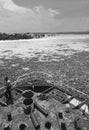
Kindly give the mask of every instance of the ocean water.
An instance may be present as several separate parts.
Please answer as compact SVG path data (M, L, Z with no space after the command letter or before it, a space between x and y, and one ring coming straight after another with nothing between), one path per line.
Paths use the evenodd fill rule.
M77 52L88 51L89 51L89 35L60 35L58 36L45 38L39 39L23 40L7 41L0 41L0 58L5 57L3 58L10 59L14 57L12 56L16 56L24 59L25 58L30 58L28 59L34 58L38 58L39 62L40 61L58 61L60 56L60 60L62 56L68 56L73 54Z
M63 56L68 56L72 55L77 52L81 52L84 51L89 52L89 35L60 35L58 36L52 37L48 37L40 39L23 40L5 41L0 41L0 58L11 59L14 57L19 57L23 59L27 58L31 59L34 58L38 58L38 61L44 62L45 61L56 61L63 60ZM76 106L77 105L80 103L78 100L74 99L71 102L72 104ZM86 105L85 104L82 108L82 109L86 109L86 112L89 114L88 106ZM3 65L3 63L0 59L0 65ZM18 66L18 64L12 64L12 66ZM30 68L25 68L23 69L27 70Z

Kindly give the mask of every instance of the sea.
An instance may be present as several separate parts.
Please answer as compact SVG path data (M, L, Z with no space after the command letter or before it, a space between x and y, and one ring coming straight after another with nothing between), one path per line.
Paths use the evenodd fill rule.
M38 61L45 62L49 62L56 61L56 63L59 59L60 56L60 60L63 60L63 56L68 56L68 57L76 53L86 51L84 52L89 52L89 35L83 35L85 34L80 35L76 35L70 34L72 35L61 35L46 37L38 39L14 40L10 40L0 41L0 59L4 58L8 60L8 59L12 59L14 57L18 57L24 59L29 58L29 60L33 58L38 58ZM80 103L77 99L73 99L71 102L72 104L76 106L77 105ZM85 109L88 114L89 114L88 106L86 105L85 105L81 108L84 109ZM3 65L3 61L1 59L0 61L0 65ZM15 66L15 64L12 65Z

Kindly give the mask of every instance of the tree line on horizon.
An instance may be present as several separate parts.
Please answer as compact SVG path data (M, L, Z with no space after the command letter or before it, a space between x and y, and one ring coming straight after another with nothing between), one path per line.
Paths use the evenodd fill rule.
M34 33L33 34L27 33L18 33L10 34L4 33L0 33L0 40L16 40L23 39L27 39L40 38L46 36L44 34Z
M52 36L64 34L63 35L69 34L68 35L72 34L77 35L81 35L86 34L84 35L88 34L89 36L89 31L84 31L86 32L47 32L43 33L45 32L31 33L27 32L29 33L15 33L11 34L7 33L0 33L0 40L13 40L26 39L40 38L47 36Z

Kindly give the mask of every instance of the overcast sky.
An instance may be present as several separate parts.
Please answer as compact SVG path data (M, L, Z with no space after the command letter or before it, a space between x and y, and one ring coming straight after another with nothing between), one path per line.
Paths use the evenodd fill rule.
M7 32L11 33L18 32L56 32L75 31L89 31L89 0L0 0L0 32Z

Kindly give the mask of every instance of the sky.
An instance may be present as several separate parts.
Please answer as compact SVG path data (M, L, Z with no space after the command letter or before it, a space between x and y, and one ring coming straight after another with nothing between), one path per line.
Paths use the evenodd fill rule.
M89 0L0 0L0 32L13 33L14 33L21 32L19 33L28 32L65 32L84 31L89 31Z

